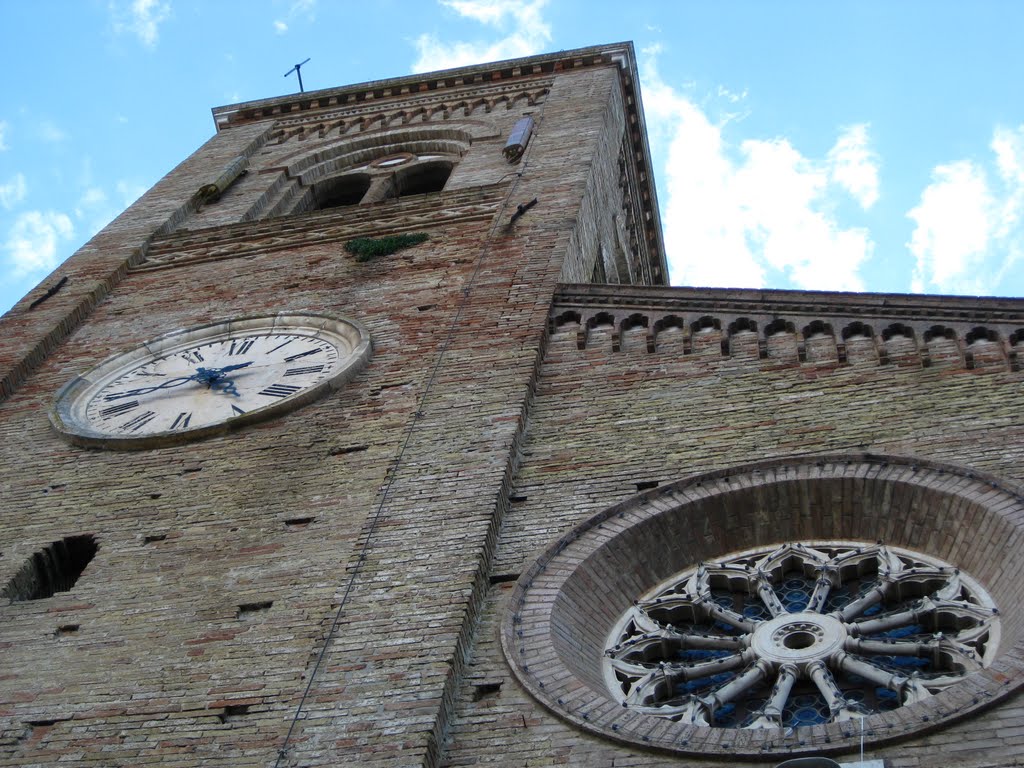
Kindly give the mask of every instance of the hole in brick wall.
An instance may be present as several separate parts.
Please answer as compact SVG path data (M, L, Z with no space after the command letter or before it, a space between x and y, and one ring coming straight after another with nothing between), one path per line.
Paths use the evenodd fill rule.
M487 697L495 696L499 694L502 686L502 682L488 682L474 685L473 701L479 701Z
M300 529L306 527L315 520L315 517L309 516L311 517L302 517L287 519L284 522L287 528Z
M428 311L436 308L437 304L430 304L428 305L423 305L417 306L417 310L422 312L423 311Z
M153 534L151 535L145 535L143 542L145 544L149 544L158 542L166 540L167 536L166 534Z
M335 446L329 449L329 455L333 456L344 455L368 450L368 445L355 445L353 446Z
M218 716L221 722L225 723L232 719L249 714L250 705L239 705L231 705L225 706L222 712Z
M80 624L66 624L58 627L56 633L59 637L61 635L72 634L78 632L80 628Z
M179 476L185 474L198 472L202 471L201 465L196 467L188 467L183 469L179 474Z
M516 581L519 577L519 573L506 573L502 574L492 574L489 579L490 585L494 585Z
M0 595L14 602L49 598L57 592L67 591L72 588L98 550L98 545L94 537L90 535L68 537L53 543L39 552L34 553L9 582Z
M158 499L162 497L162 493L152 493L148 495L150 499L154 500Z
M641 491L650 489L658 487L660 481L652 480L650 481L642 481L635 484L637 491Z
M528 497L525 495L511 495L509 498L511 504L517 504L522 503L526 501Z
M243 619L250 618L255 614L267 611L272 607L274 601L262 601L244 604L240 604L237 611L236 618Z

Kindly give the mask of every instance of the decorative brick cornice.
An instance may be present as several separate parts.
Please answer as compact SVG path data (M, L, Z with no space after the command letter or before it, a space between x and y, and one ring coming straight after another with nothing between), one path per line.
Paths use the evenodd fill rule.
M1024 299L934 295L831 292L785 290L704 288L682 287L666 288L641 286L572 284L561 286L554 299L557 306L603 307L621 309L631 308L683 312L717 312L739 314L863 316L887 317L917 320L942 320L968 322L1024 323Z
M261 120L297 117L302 113L381 102L466 86L503 83L576 69L613 64L628 68L635 61L631 43L617 43L460 68L387 79L217 107L212 112L218 130Z
M652 260L656 262L661 278L667 280L668 272L658 203L640 94L639 77L633 45L628 41L442 71L368 82L350 86L314 91L214 108L212 114L218 131L254 122L292 120L307 115L318 122L341 109L377 104L383 109L397 101L434 92L479 86L519 82L536 85L548 82L553 74L596 67L615 66L618 71L625 109L625 133L636 169L637 189L644 234Z
M557 291L550 315L551 331L557 333L576 331L579 350L604 343L599 328L610 329L612 352L620 352L627 334L641 333L648 353L705 354L720 348L722 357L733 357L770 368L779 364L808 363L824 367L849 363L928 367L935 365L954 368L1020 371L1024 354L1024 299L720 289L666 288L638 286L564 285ZM662 342L662 332L680 331L677 342Z

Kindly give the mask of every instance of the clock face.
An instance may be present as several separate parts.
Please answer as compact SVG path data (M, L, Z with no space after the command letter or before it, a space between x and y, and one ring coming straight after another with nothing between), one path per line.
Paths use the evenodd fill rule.
M243 318L170 333L108 360L64 386L49 417L55 428L75 443L112 448L148 448L216 434L292 410L341 385L364 365L371 351L367 331L352 321L294 313L267 317Z

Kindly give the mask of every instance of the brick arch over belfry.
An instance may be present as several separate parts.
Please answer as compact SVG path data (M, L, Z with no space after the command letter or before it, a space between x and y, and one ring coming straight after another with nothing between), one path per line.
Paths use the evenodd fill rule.
M279 176L263 197L255 202L246 215L246 219L267 218L315 210L327 182L344 183L350 178L365 177L365 186L372 191L372 179L400 171L408 172L411 167L428 163L447 165L449 174L469 149L474 139L497 134L496 128L477 124L474 131L465 126L435 126L425 125L374 130L364 134L342 137L328 143L307 144L301 149L282 158L276 170ZM385 164L389 161L408 167L391 169Z
M362 108L344 115L326 116L317 119L279 120L263 140L268 167L252 169L265 178L262 193L243 211L242 220L267 219L330 207L378 201L402 195L402 185L418 191L441 191L451 175L454 186L461 186L459 163L475 142L499 139L508 129L509 118L542 103L550 88L545 82L531 87L486 100L439 101L413 109L398 107L384 111ZM389 181L387 168L376 165L390 160L403 161L404 168L392 168Z

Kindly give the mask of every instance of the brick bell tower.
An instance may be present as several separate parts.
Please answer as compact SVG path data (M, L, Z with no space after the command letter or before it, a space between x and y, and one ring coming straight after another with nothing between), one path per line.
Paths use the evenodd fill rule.
M1021 766L1024 672L1024 300L668 287L632 45L617 44L214 109L217 134L4 316L0 345L0 766L471 766L682 767L807 765L885 768Z
M557 284L591 282L662 286L666 271L632 45L617 44L216 108L216 134L62 266L4 318L0 344L3 515L0 528L0 765L438 765L492 567L494 541L508 506Z

